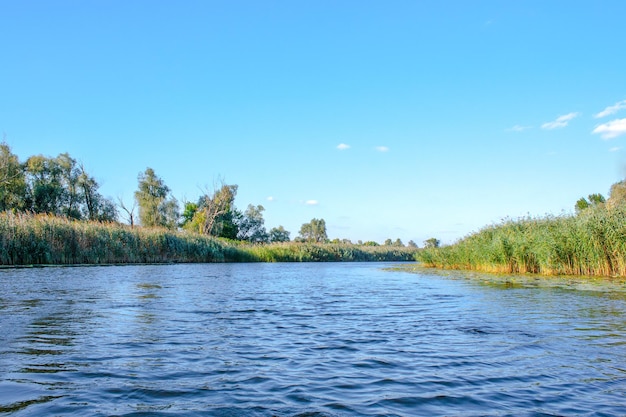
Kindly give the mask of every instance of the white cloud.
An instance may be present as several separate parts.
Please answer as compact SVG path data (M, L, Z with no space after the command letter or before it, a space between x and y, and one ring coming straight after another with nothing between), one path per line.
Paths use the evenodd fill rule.
M612 115L623 109L626 109L626 100L622 100L614 105L606 107L604 110L593 116L596 118L600 118Z
M592 132L594 134L600 134L602 138L606 140L615 138L621 135L626 134L626 118L621 119L617 119L597 126Z
M621 150L623 148L619 147L613 147L608 150L611 152L617 152Z
M380 152L388 152L389 150L389 148L385 146L377 146L375 149Z
M316 200L308 200L304 203L307 205L312 206L318 205L320 203Z
M570 121L581 114L577 112L572 112L558 117L553 121L544 123L541 127L543 129L549 130L566 127Z
M267 201L275 201L275 198L272 196L268 196L267 199Z
M526 126L516 125L508 129L505 129L508 131L521 132L532 128L532 126Z
M346 150L350 148L350 145L349 145L342 143L337 146L337 149L342 150Z

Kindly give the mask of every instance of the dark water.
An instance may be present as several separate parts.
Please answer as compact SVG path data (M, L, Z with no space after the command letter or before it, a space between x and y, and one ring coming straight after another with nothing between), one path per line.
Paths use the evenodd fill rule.
M584 291L557 287L517 287L442 276L383 271L384 264L345 264L224 264L25 269L0 271L0 413L27 415L307 416L524 415L626 415L626 294L601 289Z

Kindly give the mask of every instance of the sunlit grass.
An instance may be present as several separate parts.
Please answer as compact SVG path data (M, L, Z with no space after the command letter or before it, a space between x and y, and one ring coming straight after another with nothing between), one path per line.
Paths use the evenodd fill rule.
M346 244L282 243L264 245L253 245L213 238L189 232L174 232L166 229L134 227L113 223L77 221L46 215L17 214L6 212L0 214L0 265L14 266L19 265L48 265L93 264L232 262L298 262L321 261L400 261L413 260L416 250L402 247L369 247Z
M502 273L531 273L549 275L583 275L626 276L626 209L622 206L609 208L602 206L586 210L575 216L556 216L540 218L525 218L517 220L507 220L499 224L487 227L476 233L469 236L450 246L420 250L416 256L417 260L428 266L453 269L463 269Z

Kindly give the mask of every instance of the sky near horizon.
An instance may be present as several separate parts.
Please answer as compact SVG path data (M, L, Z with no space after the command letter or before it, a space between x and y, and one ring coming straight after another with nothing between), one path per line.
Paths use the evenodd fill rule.
M419 243L433 236L447 244L506 217L571 213L577 198L598 192L607 195L611 184L626 178L626 1L288 1L137 1L0 0L0 132L21 161L35 154L55 156L66 151L100 181L103 195L131 203L139 173L151 166L179 201L193 201L221 180L239 186L236 206L243 211L248 204L263 204L266 228L283 225L295 238L301 225L316 217L326 220L329 237L382 242L388 238Z

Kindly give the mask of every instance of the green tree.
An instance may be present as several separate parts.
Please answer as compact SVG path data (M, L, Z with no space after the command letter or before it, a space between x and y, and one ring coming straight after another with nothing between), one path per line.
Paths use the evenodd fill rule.
M385 246L391 246L393 243L391 239L386 239L384 243Z
M290 232L284 229L284 228L281 224L280 226L272 228L269 233L269 241L272 242L289 242L290 240Z
M398 238L393 242L392 246L399 247L404 247L404 245L400 238Z
M268 241L269 236L264 225L263 211L266 209L261 205L256 206L249 204L238 225L238 230L237 239L255 243L263 243Z
M440 242L438 239L434 238L430 238L424 241L424 247L427 248L437 248L440 246Z
M302 240L311 242L324 242L328 240L325 221L324 219L317 219L313 218L310 222L302 225L299 232L299 236Z
M229 185L222 183L221 187L212 193L206 193L200 197L195 209L190 204L185 208L190 210L188 214L194 213L191 220L185 222L184 228L188 230L192 230L202 234L218 237L233 239L237 238L238 228L238 222L241 217L241 213L236 210L234 206L234 201L237 193L238 185Z
M11 152L9 145L4 142L0 144L0 211L12 210L21 211L25 209L27 193L27 188L26 179L24 171L24 167L19 161L17 156Z
M47 158L42 155L30 156L26 162L26 175L29 186L29 194L28 199L32 210L36 213L47 213L57 215L62 215L62 203L65 197L65 190L62 183L61 172L61 168L54 158Z
M59 171L61 185L63 189L62 199L59 208L62 215L69 218L82 219L81 204L84 196L80 196L79 185L79 178L81 173L76 160L67 153L63 153L58 155L52 162L57 165Z
M583 197L578 200L575 205L575 212L579 213L584 210L591 207L597 207L603 205L606 201L604 197L600 194L596 193L597 194L592 194L588 195L588 199Z
M138 189L135 193L135 198L138 204L139 210L139 220L142 225L146 227L159 227L176 228L178 221L178 202L173 198L169 198L170 189L165 184L163 180L157 176L152 168L147 168L145 172L138 175Z
M109 199L105 198L98 192L99 184L95 179L86 172L82 163L79 167L79 174L77 180L77 187L79 196L79 200L83 203L83 217L95 221L107 221L111 222L116 220L118 216L116 205Z
M409 240L408 245L407 243L408 247L413 248L418 248L418 246L413 240Z

